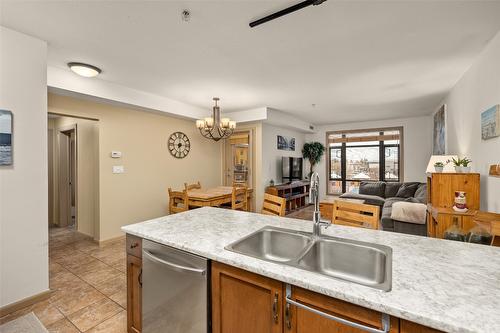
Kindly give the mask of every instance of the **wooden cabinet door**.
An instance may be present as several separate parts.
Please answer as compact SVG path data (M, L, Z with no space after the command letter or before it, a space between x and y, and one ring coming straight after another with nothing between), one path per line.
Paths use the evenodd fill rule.
M127 257L127 331L130 333L137 333L141 332L142 324L142 259L138 257L128 254Z
M442 333L444 332L435 329L424 326L411 322L405 320L401 320L400 323L400 333Z
M292 287L292 299L297 302L320 311L346 320L378 329L382 329L382 313L316 293L300 288ZM324 317L305 309L300 308L294 305L285 304L285 316L284 333L361 333L366 331L360 330ZM390 317L390 332L393 333L399 332L399 319Z
M282 332L283 302L283 284L278 281L219 263L213 261L212 266L212 333L278 333Z

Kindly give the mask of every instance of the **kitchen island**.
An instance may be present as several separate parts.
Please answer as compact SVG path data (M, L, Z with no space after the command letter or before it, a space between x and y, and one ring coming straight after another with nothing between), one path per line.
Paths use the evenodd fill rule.
M312 222L215 208L206 207L123 227L122 230L128 234L153 241L268 278L298 287L408 321L446 332L500 332L500 248L379 231L333 225L322 231L325 235L389 246L392 250L392 290L387 292L292 267L269 262L226 250L226 246L266 226L271 226L308 232L312 231Z

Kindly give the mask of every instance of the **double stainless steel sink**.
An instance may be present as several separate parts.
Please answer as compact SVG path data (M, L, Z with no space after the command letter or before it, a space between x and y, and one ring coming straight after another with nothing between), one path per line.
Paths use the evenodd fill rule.
M291 230L267 226L227 246L227 250L250 256L271 262L278 263L299 268L334 278L349 281L385 291L390 291L392 283L392 249L387 246L333 237L325 236L315 239L310 233Z

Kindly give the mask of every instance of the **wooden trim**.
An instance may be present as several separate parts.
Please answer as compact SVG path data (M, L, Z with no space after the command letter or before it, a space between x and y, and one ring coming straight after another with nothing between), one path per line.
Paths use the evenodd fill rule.
M34 304L45 300L52 296L54 290L47 290L40 293L23 299L19 301L6 305L0 308L0 317L3 317L14 312Z

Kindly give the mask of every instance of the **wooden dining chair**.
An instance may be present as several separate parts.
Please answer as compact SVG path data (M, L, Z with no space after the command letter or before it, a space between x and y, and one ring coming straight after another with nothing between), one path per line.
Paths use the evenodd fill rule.
M380 208L379 206L355 203L339 200L334 202L332 217L332 223L342 225L379 230L379 214Z
M198 182L193 184L184 183L185 189L187 191L194 189L201 189L201 185L200 181L196 181Z
M282 216L285 216L286 206L286 199L281 197L265 193L264 195L264 199L262 211L262 214Z
M179 191L174 191L173 192L171 188L168 188L169 198L169 214L173 214L186 211L189 209L188 206L188 197L187 190Z
M233 186L232 188L232 192L231 209L235 210L239 210L248 211L248 191L246 186Z

